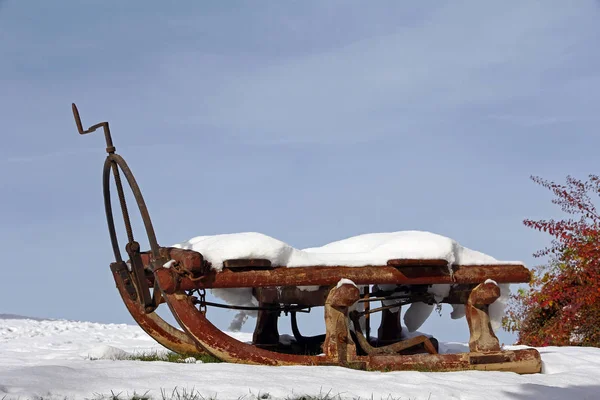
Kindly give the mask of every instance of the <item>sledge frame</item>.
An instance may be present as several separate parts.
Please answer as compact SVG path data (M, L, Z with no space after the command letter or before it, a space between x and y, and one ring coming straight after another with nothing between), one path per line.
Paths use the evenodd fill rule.
M107 143L103 177L105 210L115 261L110 265L117 288L130 314L147 333L168 349L181 354L210 354L226 362L269 365L335 365L370 370L389 371L398 370L441 371L470 370L491 370L536 373L541 371L541 358L536 349L502 351L490 325L488 306L500 296L498 286L486 280L491 279L498 283L529 283L531 274L523 265L447 265L446 260L389 260L386 265L354 267L344 266L313 266L289 268L285 266L271 266L267 260L227 260L220 272L216 272L200 253L194 251L159 247L147 208L136 180L124 159L116 154L107 121L84 130L77 108L73 103L72 108L79 133L84 135L103 127ZM372 347L362 333L354 315L349 313L349 307L361 300L358 288L351 284L336 285L343 277L359 285L387 284L412 285L452 284L454 289L444 302L465 304L467 321L470 329L469 352L458 354L424 354L402 355L393 352L413 343L400 343L383 347ZM298 294L287 299L276 299L297 307L324 306L326 332L321 355L290 354L270 350L235 340L214 326L206 317L206 304L202 295L200 301L192 294L215 288L294 289L298 286L321 286L320 300L303 303ZM143 254L134 238L121 180L121 173L125 176L140 212L151 250ZM126 249L130 260L123 261L116 233L109 184L112 171L128 238ZM165 301L183 330L173 327L156 314L156 309ZM419 339L430 353L437 353L425 337ZM349 330L349 324L354 324L355 332Z
M437 260L423 264L424 260L394 260L383 266L353 267L278 267L270 270L271 274L247 269L238 272L225 268L219 272L211 272L204 276L191 277L187 274L172 268L161 268L154 271L154 275L172 312L183 329L207 352L227 362L274 365L340 365L359 369L391 371L396 370L440 371L471 370L503 370L521 373L536 373L541 371L541 361L537 349L502 351L489 322L488 306L500 296L499 287L493 282L484 283L489 278L501 283L519 280L525 283L529 278L529 271L521 265L492 266L454 266L452 275L447 268L439 268L441 261ZM349 315L348 307L360 300L360 293L355 286L347 284L336 287L332 282L347 276L361 284L393 283L399 285L426 285L440 283L452 283L456 287L443 302L465 304L467 321L471 335L469 343L470 352L458 354L422 354L406 355L376 354L358 355L357 346L361 347L360 340L354 341L348 328ZM197 300L189 293L197 289L239 287L268 288L277 287L279 293L286 293L285 289L293 289L297 286L311 286L315 285L328 286L325 301L311 301L307 306L324 306L326 334L322 355L315 356L280 353L237 341L222 332L208 321L206 314L198 309ZM428 278L424 278L415 273L414 268L429 268ZM363 349L366 340L356 323L355 337L362 338ZM295 286L285 286L273 285L281 280L287 283L294 280ZM293 295L282 296L278 300L294 300ZM323 275L321 268L331 270L331 275ZM340 292L346 292L340 301ZM483 273L486 279L478 278Z

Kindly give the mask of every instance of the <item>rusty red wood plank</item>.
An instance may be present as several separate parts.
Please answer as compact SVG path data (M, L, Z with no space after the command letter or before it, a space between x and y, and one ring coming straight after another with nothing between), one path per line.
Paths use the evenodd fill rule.
M248 268L267 269L272 268L271 260L265 259L228 259L223 262L223 267L232 269L239 268Z
M514 265L472 265L454 266L452 276L447 268L434 267L430 268L411 267L375 266L356 267L338 266L325 267L321 266L289 268L281 267L268 270L237 271L226 269L220 272L211 271L200 279L194 281L185 277L176 276L176 272L161 268L155 271L155 275L161 280L160 284L163 289L171 292L179 288L185 290L190 290L198 288L231 288L281 286L311 286L334 285L342 278L347 278L358 284L477 284L481 283L490 278L498 283L526 283L530 281L531 275L530 271L522 265Z

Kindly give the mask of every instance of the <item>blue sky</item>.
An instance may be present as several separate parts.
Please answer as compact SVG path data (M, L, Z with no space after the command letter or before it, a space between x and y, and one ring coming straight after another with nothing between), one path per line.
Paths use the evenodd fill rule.
M547 192L527 179L532 174L555 180L598 172L600 81L600 3L593 1L476 1L368 2L339 1L269 2L231 2L9 1L0 2L0 113L2 122L0 156L0 240L5 267L0 294L0 312L107 322L131 322L116 293L108 267L112 257L104 220L100 180L105 141L100 134L78 137L69 106L76 101L86 126L109 119L117 151L127 159L143 190L161 244L168 245L202 234L260 231L300 248L314 246L361 233L414 229L430 231L452 237L464 245L499 258L537 264L530 254L547 244L550 238L524 228L522 219L561 216ZM424 328L444 340L466 340L466 321L450 322L446 312L442 318L433 315ZM227 316L217 316L217 323L226 325ZM500 334L502 341L511 341L511 335Z

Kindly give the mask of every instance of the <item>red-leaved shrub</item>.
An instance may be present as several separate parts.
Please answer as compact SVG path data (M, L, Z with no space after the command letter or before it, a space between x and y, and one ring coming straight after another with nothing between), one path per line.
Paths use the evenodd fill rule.
M560 207L570 217L562 220L525 220L524 225L554 236L550 246L534 254L537 257L549 256L547 265L534 268L533 278L528 289L521 290L513 297L504 322L505 329L518 333L518 343L536 346L559 345L579 345L600 347L600 216L594 204L595 197L600 195L600 177L591 174L586 182L568 176L565 185L553 183L537 177L532 177L533 181L552 191L555 197L552 202Z

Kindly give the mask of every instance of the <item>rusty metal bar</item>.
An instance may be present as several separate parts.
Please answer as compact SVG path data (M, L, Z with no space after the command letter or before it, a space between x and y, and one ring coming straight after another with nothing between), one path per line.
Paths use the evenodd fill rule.
M387 265L394 266L407 266L412 267L416 266L423 267L437 267L446 268L448 265L448 261L444 259L392 259L387 261Z
M224 261L223 262L223 267L233 269L241 269L245 268L254 269L271 269L272 265L271 261L267 259L229 259Z
M109 123L107 122L103 122L96 124L92 126L86 130L83 129L83 127L79 112L75 103L72 103L72 110L73 114L79 134L83 135L94 132L99 128L103 128L107 145L106 150L108 154L114 153L116 149L113 144L110 132Z
M370 285L364 286L363 294L363 298L357 302L364 302L364 308L365 316L364 314L365 322L366 337L368 341L370 337L371 327L370 314L371 312L370 301L372 301L370 298Z
M418 301L419 300L414 300L414 301L398 304L394 304L386 306L382 306L377 308L372 309L363 311L357 311L360 316L368 316L372 314L386 310L394 309L399 307L402 305L410 304L410 303Z
M499 283L525 283L530 281L531 273L523 265L476 265L454 266L452 277L447 269L430 270L425 274L419 274L420 267L369 266L361 267L349 267L345 266L329 267L318 266L289 268L281 267L266 271L262 270L236 272L226 269L220 272L212 271L198 280L193 281L186 277L178 276L168 269L160 268L155 271L156 278L161 280L160 284L164 291L173 293L177 288L185 290L191 290L199 288L230 288L280 286L316 286L335 285L342 278L351 279L356 285L377 284L408 284L412 285L447 284L478 284L483 282L487 279L491 279Z
M296 312L292 311L290 314L292 333L298 344L308 344L317 345L322 344L325 339L325 335L324 334L313 336L303 336L300 331L298 327Z
M105 161L103 173L103 182L105 209L111 240L117 261L120 255L112 211L110 194L109 175L112 168L112 163L117 164L123 173L130 187L136 201L140 214L142 218L152 253L156 260L159 256L159 247L149 213L140 189L134 176L129 167L123 158L117 154L109 154Z
M400 296L378 297L368 297L370 293L365 294L366 297L359 299L357 303L365 303L365 308L368 303L377 301L396 300L409 299L414 298L414 296L408 295ZM431 298L433 298L433 295L431 295Z
M267 306L243 306L231 305L206 301L202 302L198 300L199 301L193 301L197 304L200 304L205 306L209 306L217 308L237 310L258 311L269 311L274 312L276 311L309 313L308 309L311 308L303 305L287 306L275 306L271 307Z

